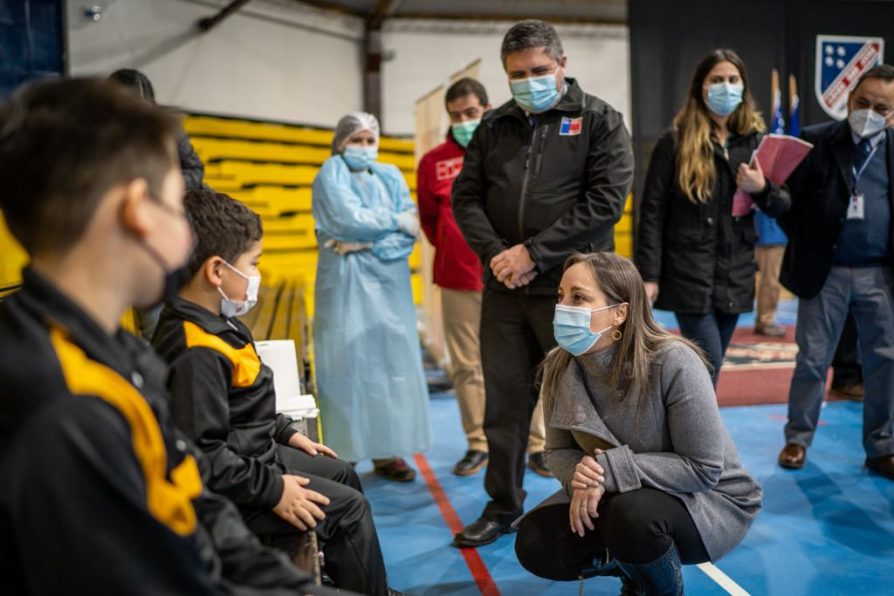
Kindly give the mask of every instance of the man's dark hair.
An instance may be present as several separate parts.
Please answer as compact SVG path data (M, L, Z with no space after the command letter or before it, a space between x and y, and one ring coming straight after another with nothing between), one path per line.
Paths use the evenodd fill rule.
M512 53L534 48L543 47L553 59L559 62L564 55L564 51L558 34L552 25L541 20L527 19L514 24L505 35L501 47L501 61L505 69L507 56Z
M217 256L232 264L256 242L262 239L262 227L260 217L246 206L227 195L207 189L192 189L187 192L184 201L184 208L193 230L196 246L190 260L188 268L191 276L195 275L209 258Z
M159 197L164 179L178 163L176 147L177 122L172 116L111 83L95 79L56 79L25 85L0 107L0 207L11 232L29 254L64 251L81 238L103 197L114 187L142 178L146 180L153 197Z
M886 64L879 64L866 71L859 79L857 84L854 88L855 92L865 80L872 79L878 79L887 82L894 81L894 66Z
M155 95L153 85L146 75L140 71L132 69L121 69L114 72L109 76L109 80L114 82L135 92L144 99L152 103L156 103Z
M464 77L452 84L447 90L445 96L445 106L453 101L473 94L480 102L481 106L486 106L488 102L487 92L483 85L477 80L469 77Z

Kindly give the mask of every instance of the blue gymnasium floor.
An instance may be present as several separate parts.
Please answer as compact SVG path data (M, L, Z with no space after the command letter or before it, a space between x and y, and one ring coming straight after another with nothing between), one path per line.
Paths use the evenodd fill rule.
M774 464L782 442L785 407L781 405L723 408L723 417L737 445L745 467L762 483L765 493L764 508L742 544L717 564L725 589L698 567L684 567L685 586L689 594L768 594L794 596L805 594L894 594L894 482L866 472L861 445L862 404L850 402L833 402L824 406L820 428L803 471L786 471ZM372 474L370 461L357 465L374 512L392 587L413 594L577 595L578 583L548 582L527 573L518 563L514 551L514 535L508 535L476 551L493 584L477 583L461 551L450 546L452 534L421 473L412 484L389 483ZM433 446L424 457L462 524L476 520L486 501L481 475L463 478L452 475L451 467L466 449L453 393L443 393L431 397ZM540 477L529 471L525 477L529 508L559 488L555 480ZM585 594L618 594L618 579L594 578L585 583ZM780 322L794 323L788 307ZM752 324L745 316L739 325ZM662 316L668 327L673 322Z

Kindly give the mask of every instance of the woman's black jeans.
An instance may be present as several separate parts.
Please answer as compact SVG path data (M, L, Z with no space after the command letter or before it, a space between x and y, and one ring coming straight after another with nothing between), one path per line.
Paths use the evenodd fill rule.
M696 343L705 353L711 367L712 380L716 388L719 373L725 353L735 330L739 314L731 314L714 311L706 314L684 313L675 313L682 336Z
M532 511L519 525L516 541L516 554L523 567L537 576L554 580L569 581L578 579L584 569L590 566L594 559L604 559L605 549L615 559L634 565L650 563L664 556L674 544L683 564L695 564L708 561L709 557L691 517L684 504L676 497L655 489L643 488L630 492L605 495L598 508L599 517L594 519L595 530L586 532L583 538L570 530L568 504L557 504Z

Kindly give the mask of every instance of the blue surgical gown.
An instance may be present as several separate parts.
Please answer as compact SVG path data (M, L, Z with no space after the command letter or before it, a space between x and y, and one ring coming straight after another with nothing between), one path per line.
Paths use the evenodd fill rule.
M313 329L317 387L326 443L344 459L352 461L368 458L384 458L425 450L430 444L427 386L423 370L407 259L412 251L416 238L398 230L395 214L416 209L400 171L394 166L375 163L370 171L352 172L339 154L326 160L313 183L312 207L319 247ZM341 255L324 245L329 240L372 243L372 249Z

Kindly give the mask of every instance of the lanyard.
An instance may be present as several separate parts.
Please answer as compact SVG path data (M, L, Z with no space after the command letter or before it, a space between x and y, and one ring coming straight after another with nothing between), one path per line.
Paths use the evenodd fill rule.
M854 187L855 193L857 188L859 180L863 173L870 163L876 152L878 148L880 143L877 143L873 148L866 158L864 162L859 171L852 166L852 170L854 177Z

